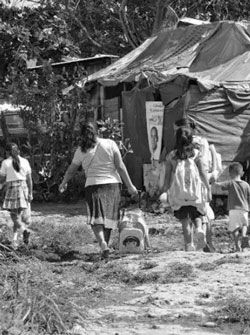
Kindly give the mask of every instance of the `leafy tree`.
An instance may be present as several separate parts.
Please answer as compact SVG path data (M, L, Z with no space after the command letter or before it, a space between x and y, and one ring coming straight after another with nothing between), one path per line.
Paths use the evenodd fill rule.
M45 60L60 61L63 56L75 56L80 55L84 57L92 56L98 53L110 53L122 56L141 43L151 35L156 25L161 26L162 21L166 23L170 18L168 9L172 8L173 12L180 18L185 16L205 20L249 20L250 4L248 0L172 0L60 0L37 0L41 5L37 7L26 8L7 7L0 3L0 35L2 43L0 47L0 58L8 61L1 62L1 73L6 74L8 64L13 63L15 58L22 59L36 58L40 64Z
M158 28L174 25L176 21L174 17L181 18L185 16L198 19L211 21L226 20L232 20L236 21L241 20L248 20L250 15L250 2L247 0L197 0L199 1L191 0L158 0L157 2L154 0L143 1L139 0L121 0L120 17L125 35L133 48L139 45L141 41L141 38L137 39L139 31L141 36L145 36L149 37L153 32L157 32ZM145 29L145 21L146 23L147 29Z
M87 101L87 93L81 90L74 89L66 96L62 95L62 84L49 64L53 62L61 61L64 56L74 56L89 57L99 53L107 53L123 56L161 28L175 25L179 18L186 16L204 20L249 20L250 6L250 0L128 0L37 0L39 6L32 7L16 6L7 6L0 2L0 73L2 85L15 103L26 106L22 113L26 126L29 130L30 139L26 149L35 157L38 153L42 153L41 160L37 168L37 182L41 177L40 172L43 171L43 180L46 179L47 191L58 181L69 159L76 140L76 135L74 131L78 116L86 118L90 111ZM34 58L44 66L39 78L36 73L32 73L27 70L26 61ZM47 152L52 156L49 163L46 159ZM36 143L31 143L34 137L38 139Z
M76 142L75 128L77 121L77 117L86 117L88 112L87 94L83 91L74 89L66 97L62 93L62 82L54 72L49 63L61 60L63 56L74 56L80 53L78 48L70 37L64 15L60 9L60 5L53 6L47 0L44 5L34 8L28 8L6 7L1 4L0 13L0 34L2 43L0 49L2 82L6 89L7 95L12 97L11 101L15 104L25 106L22 112L25 126L28 130L28 140L22 148L30 157L34 173L34 182L45 199L50 192L51 187L58 183L71 157L72 148ZM26 60L36 58L39 63L43 63L44 67L39 75L35 72L31 72L27 69Z

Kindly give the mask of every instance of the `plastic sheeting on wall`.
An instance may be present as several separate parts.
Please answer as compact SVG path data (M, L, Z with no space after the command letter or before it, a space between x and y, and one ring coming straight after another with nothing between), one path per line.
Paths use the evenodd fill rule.
M127 92L123 92L122 96L123 102L123 117L125 126L124 129L124 136L130 138L131 144L135 155L141 157L143 163L150 163L151 159L151 155L149 149L148 139L147 132L146 113L146 109L145 102L154 100L154 88L150 87L142 90L137 89Z
M214 144L215 148L222 156L222 161L239 161L243 162L250 158L250 108L245 109L237 112L233 108L232 104L228 98L226 90L222 88L214 90L201 94L197 86L193 85L190 88L191 92L190 97L191 97L189 106L187 112L190 118L192 118L196 123L201 134L206 137L210 144ZM245 103L244 96L241 101L238 95L238 105L242 102L243 106Z

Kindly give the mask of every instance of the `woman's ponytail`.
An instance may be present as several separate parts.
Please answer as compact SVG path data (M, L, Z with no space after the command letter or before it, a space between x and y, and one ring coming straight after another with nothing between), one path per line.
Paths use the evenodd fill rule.
M20 160L19 156L20 152L18 147L17 144L13 143L9 143L11 144L7 144L6 149L10 154L11 158L12 156L12 160L13 168L18 172L20 172Z

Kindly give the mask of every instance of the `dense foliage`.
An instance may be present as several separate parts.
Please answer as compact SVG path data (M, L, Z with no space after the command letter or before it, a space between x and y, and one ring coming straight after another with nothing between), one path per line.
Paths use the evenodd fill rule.
M38 6L24 6L28 1L17 1L13 2L18 6L8 5L9 1L0 2L0 76L2 88L0 93L15 103L25 107L22 113L29 135L28 140L23 147L31 158L34 170L34 175L38 185L46 183L46 195L58 183L72 155L72 149L76 142L76 136L75 129L79 119L86 119L91 113L87 93L76 88L66 95L62 95L62 82L53 71L50 64L61 60L65 57L72 57L76 56L87 57L102 53L114 54L122 56L141 43L152 34L155 22L169 19L163 10L171 6L174 11L179 18L185 16L205 20L248 20L250 11L250 0L179 0L175 1L159 0L48 0L37 0ZM39 64L44 64L43 70L38 74L27 70L27 61L34 60ZM37 140L32 142L32 138Z
M1 75L4 69L17 58L22 59L36 58L41 63L45 60L59 61L64 56L72 56L79 55L88 57L100 53L108 53L122 55L126 54L131 48L120 19L120 13L124 9L127 24L137 45L151 35L154 22L156 18L157 6L170 5L174 10L179 18L186 16L203 20L249 20L250 4L249 0L179 0L175 1L159 0L81 0L53 0L39 0L40 6L34 7L10 7L0 4L0 35L1 39L0 56L5 61L1 63ZM15 3L23 3L23 1L16 1Z

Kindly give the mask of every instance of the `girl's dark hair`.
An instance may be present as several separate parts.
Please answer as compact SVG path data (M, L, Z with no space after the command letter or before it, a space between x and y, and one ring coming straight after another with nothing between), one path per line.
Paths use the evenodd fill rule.
M85 153L86 152L90 149L95 147L97 140L97 133L95 127L92 123L88 122L81 125L81 133L80 131L81 136L80 143L81 151Z
M175 150L176 148L175 157L177 159L184 160L191 157L194 157L195 153L194 151L195 147L193 143L193 138L192 134L193 134L192 130L189 127L187 128L182 127L177 130L176 135L176 143Z
M13 167L17 172L20 172L20 161L19 156L20 152L18 147L16 143L8 143L6 146L6 151L9 152L10 156L12 157L12 161Z

